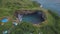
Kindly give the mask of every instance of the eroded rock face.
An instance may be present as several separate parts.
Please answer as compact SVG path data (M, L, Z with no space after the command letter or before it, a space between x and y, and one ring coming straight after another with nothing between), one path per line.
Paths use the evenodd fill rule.
M16 13L23 14L30 14L35 12L35 10L16 10L15 14Z
M22 21L30 22L34 24L38 24L44 21L45 21L45 15L43 11L39 10L18 10L15 12L15 16L19 19L20 23Z

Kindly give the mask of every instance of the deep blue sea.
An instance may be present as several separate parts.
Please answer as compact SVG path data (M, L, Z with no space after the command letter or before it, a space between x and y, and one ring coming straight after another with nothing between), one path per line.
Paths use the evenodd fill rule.
M33 1L37 1L37 2L42 4L43 8L49 9L59 14L57 15L60 15L60 0L35 0Z

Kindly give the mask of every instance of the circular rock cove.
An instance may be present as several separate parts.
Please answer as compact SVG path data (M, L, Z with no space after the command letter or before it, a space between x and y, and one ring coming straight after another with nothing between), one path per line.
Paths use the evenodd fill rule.
M43 22L44 20L45 22L45 15L43 11L39 10L18 10L15 12L15 16L19 19L19 21L29 22L28 23L38 24Z

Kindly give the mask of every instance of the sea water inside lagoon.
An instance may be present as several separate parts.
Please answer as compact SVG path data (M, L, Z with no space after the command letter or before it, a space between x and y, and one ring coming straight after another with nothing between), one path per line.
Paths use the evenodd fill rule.
M41 12L37 12L32 14L23 15L23 17L21 18L22 15L19 16L19 18L23 20L22 21L29 23L37 24L43 21L45 19L43 18L42 17L42 13ZM21 21L22 20L20 20L20 21Z
M58 13L59 17L60 15L60 0L33 0L36 1L41 4L42 4L43 8L49 9L57 13Z
M38 15L24 15L23 20L25 22L31 22L36 24L40 22L39 17L36 16Z

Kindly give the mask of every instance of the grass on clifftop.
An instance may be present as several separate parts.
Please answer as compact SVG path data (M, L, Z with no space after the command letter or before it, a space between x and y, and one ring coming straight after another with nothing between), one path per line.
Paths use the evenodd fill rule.
M19 10L19 9L28 9L28 10L31 9L31 10L37 10L38 9L38 10L42 10L43 12L45 12L47 18L47 20L45 24L41 24L45 26L38 28L37 27L33 27L32 24L26 23L25 22L21 24L16 27L13 28L13 30L11 31L11 34L17 34L18 33L18 34L25 34L25 33L29 34L30 33L33 32L34 34L38 34L38 32L40 32L41 31L43 34L60 34L60 17L53 13L51 11L45 10L46 9L40 8L40 4L37 3L35 2L33 2L29 0L0 0L0 18L4 17L5 16L13 17L13 14L14 14L15 10ZM10 26L12 22L9 22L3 26L0 26L0 34L2 34L2 31L4 31L5 29L9 29L9 27L12 27ZM7 24L9 24L7 25ZM47 24L46 23L47 23ZM46 25L45 24L46 24ZM16 32L17 31L17 32Z
M38 4L38 3L33 1L33 2L29 0L0 0L0 14L1 18L3 16L9 16L7 15L12 16L15 10L22 9L30 9L34 8L34 9L40 6L40 4Z

